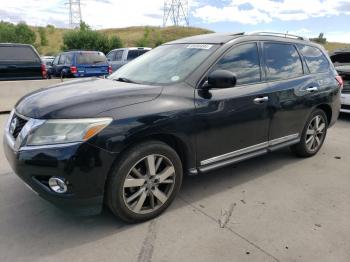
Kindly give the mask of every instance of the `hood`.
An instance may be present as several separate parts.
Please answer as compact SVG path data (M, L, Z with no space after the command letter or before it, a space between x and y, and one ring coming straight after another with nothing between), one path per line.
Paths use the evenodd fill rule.
M96 117L100 113L109 110L147 101L153 100L161 93L162 87L158 86L151 86L120 82L107 79L95 78L87 78L82 80L70 81L36 91L25 96L18 101L15 107L18 113L28 117L40 119L60 119Z

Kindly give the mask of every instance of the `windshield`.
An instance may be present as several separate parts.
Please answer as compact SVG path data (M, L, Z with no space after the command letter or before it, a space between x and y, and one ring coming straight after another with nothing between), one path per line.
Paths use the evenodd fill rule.
M101 52L82 52L77 55L77 64L89 64L106 63L107 61L105 55Z
M211 54L217 49L217 46L206 44L176 44L172 45L164 45L156 48L150 51L127 64L108 77L115 80L122 80L130 82L154 85L161 84L169 84L181 81L183 80Z

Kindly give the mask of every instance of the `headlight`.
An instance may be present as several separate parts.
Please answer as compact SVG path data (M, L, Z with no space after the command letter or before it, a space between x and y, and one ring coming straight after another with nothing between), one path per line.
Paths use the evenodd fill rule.
M28 137L26 144L30 146L37 145L44 145L64 143L79 142L85 141L92 137L98 133L111 123L112 119L110 118L96 118L94 119L72 119L48 120L31 133Z

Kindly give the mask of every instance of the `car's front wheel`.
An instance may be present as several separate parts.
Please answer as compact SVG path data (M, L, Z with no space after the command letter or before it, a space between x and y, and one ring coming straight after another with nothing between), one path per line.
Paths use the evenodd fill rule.
M139 222L154 218L164 211L170 204L179 190L182 180L182 166L181 161L175 150L162 142L154 141L143 143L129 149L118 162L107 182L107 203L112 212L123 220L130 223Z
M291 149L297 156L302 157L309 157L315 155L319 151L322 146L326 136L328 124L326 115L324 111L320 109L316 109L312 113L307 121L302 134L300 142L297 144L292 146Z

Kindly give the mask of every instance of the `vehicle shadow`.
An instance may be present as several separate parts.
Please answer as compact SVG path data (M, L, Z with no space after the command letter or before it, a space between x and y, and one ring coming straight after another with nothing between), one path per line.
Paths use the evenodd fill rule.
M31 257L33 261L37 261L39 257L46 256L51 256L64 250L80 246L100 240L117 234L118 235L127 236L122 233L137 230L141 234L148 223L143 223L135 225L128 225L115 218L105 207L101 215L90 217L78 217L62 211L36 196L33 196L31 192L25 191L21 197L29 199L26 203L6 210L8 219L2 220L0 225L2 233L11 235L10 240L1 244L2 248L11 245L11 241L17 247L14 249L8 249L17 252L7 254L7 259L13 256L18 258L18 252L25 257ZM290 164L295 164L296 161L304 161L297 158L286 148L277 152L214 171L206 174L195 176L185 176L180 195L164 215L165 217L168 213L173 215L180 208L187 206L204 198L212 196L216 194L231 190L248 181L267 175L273 171ZM18 181L17 191L24 190ZM1 261L6 261L6 259L2 259L0 254Z

